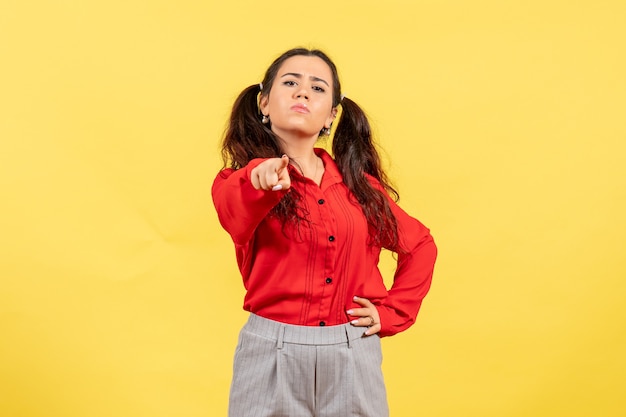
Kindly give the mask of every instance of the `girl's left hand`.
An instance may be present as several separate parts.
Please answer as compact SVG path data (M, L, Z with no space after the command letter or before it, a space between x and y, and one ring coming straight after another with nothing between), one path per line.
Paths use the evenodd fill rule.
M347 311L347 315L358 317L358 318L351 321L352 325L360 327L368 327L364 334L367 336L375 334L381 330L380 317L377 308L372 302L367 299L355 296L352 300L364 307L362 308L355 308Z

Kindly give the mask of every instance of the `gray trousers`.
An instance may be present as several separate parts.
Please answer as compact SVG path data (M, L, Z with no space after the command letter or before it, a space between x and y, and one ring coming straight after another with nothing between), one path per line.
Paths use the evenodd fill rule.
M241 331L235 354L234 371L229 400L229 417L385 417L389 415L385 388L381 370L382 356L380 339L377 335L363 336L365 328L353 326L349 324L321 327L289 325L270 320L251 314Z

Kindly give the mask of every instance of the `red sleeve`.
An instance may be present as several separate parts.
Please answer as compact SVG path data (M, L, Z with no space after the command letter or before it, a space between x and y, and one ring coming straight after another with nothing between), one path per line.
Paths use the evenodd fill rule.
M213 183L212 190L212 197L221 225L231 236L235 244L244 245L251 239L257 227L273 207L274 207L289 190L274 191L256 190L253 186L250 179L250 171L261 163L265 159L253 159L244 167L237 170L225 169L218 173Z
M415 321L423 300L430 288L437 252L436 246L428 228L416 219L410 216L395 203L376 181L375 186L387 195L390 206L397 220L400 244L404 251L397 254L398 259L392 287L388 290L388 295L377 307L381 322L381 330L379 334L381 337L393 335L409 328Z

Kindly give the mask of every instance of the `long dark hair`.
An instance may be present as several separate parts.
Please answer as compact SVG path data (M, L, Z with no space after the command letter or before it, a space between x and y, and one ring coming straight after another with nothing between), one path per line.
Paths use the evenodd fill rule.
M284 154L279 139L268 126L262 123L258 102L259 98L269 94L280 67L288 59L295 56L315 56L323 60L331 69L333 81L333 107L342 106L342 113L336 127L332 144L332 152L345 184L361 207L368 222L371 243L389 248L395 251L401 251L398 234L396 219L384 194L373 186L367 178L367 174L378 180L387 192L397 201L399 197L398 193L391 185L381 165L380 157L373 142L370 125L364 112L355 102L341 95L341 87L336 66L324 52L296 47L280 55L268 68L261 85L257 84L247 87L238 97L234 103L222 146L222 155L225 166L236 170L246 166L253 158L270 158L279 157ZM269 214L277 216L284 224L290 221L299 223L306 215L299 203L303 197L294 189L286 194Z

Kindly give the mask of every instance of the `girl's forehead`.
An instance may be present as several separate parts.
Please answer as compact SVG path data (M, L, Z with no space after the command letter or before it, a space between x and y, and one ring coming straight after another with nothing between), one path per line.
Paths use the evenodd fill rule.
M316 56L294 56L285 60L279 69L277 74L279 77L286 73L306 74L323 78L329 82L332 81L332 73L330 68L324 60Z

